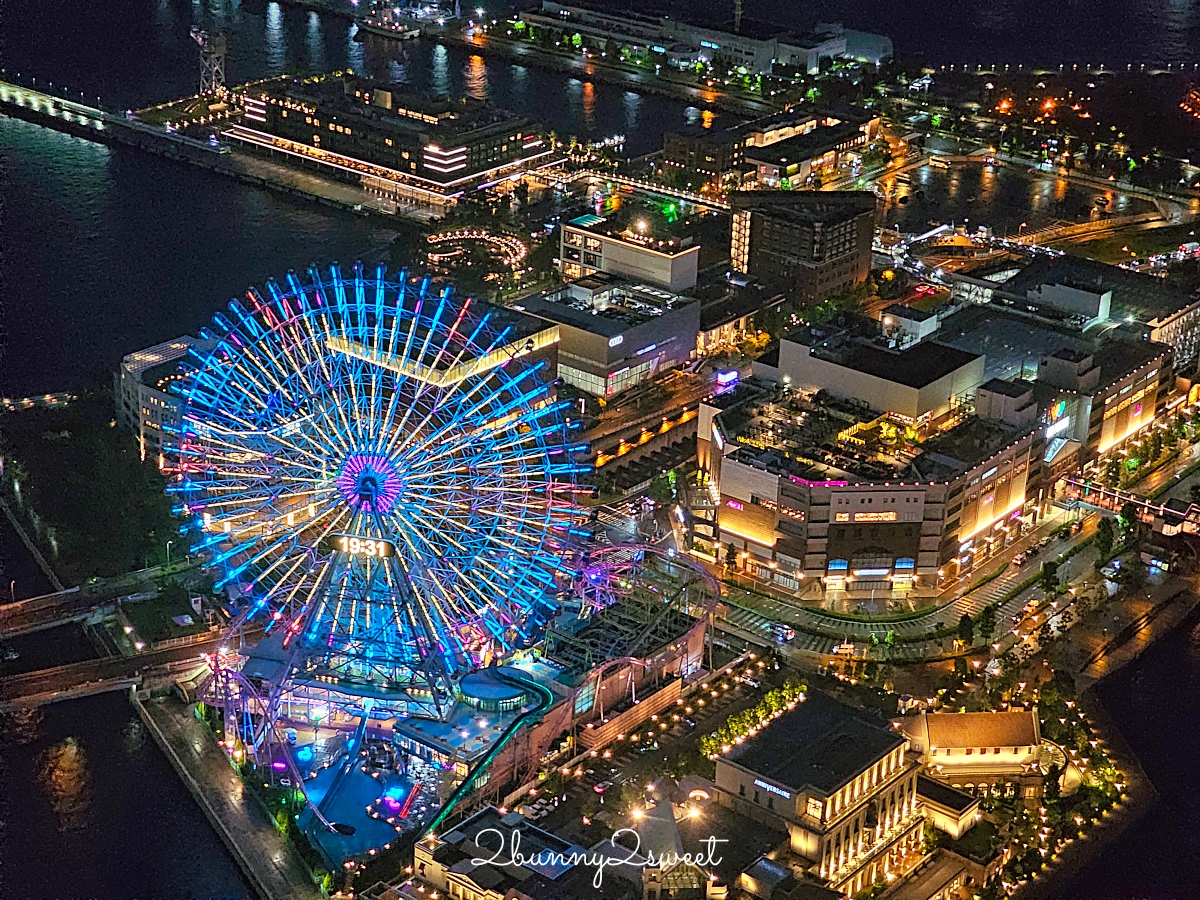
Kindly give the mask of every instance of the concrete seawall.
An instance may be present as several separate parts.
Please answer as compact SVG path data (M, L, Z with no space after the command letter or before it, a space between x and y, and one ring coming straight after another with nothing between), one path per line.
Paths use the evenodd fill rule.
M322 900L326 895L313 884L303 863L258 804L244 795L244 786L198 721L176 699L144 701L132 695L131 701L147 729L173 766L259 897L269 900Z

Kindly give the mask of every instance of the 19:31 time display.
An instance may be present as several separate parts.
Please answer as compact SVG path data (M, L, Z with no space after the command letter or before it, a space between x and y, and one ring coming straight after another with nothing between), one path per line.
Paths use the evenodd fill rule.
M322 542L321 549L326 552L339 552L349 555L375 559L389 558L395 555L395 544L385 539L345 534L337 534L326 537Z

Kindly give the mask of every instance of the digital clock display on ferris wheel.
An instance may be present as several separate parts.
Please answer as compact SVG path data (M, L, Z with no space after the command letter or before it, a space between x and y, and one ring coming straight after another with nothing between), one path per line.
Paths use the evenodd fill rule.
M328 535L321 543L321 549L325 552L339 552L349 555L370 558L389 558L395 556L395 545L390 541L383 539L357 535L343 534Z

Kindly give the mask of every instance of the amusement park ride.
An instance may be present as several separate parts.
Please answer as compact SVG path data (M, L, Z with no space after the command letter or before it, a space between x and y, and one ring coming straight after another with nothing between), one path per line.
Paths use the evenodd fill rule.
M225 749L233 758L295 785L308 802L300 823L330 861L340 866L394 840L397 833L430 831L488 777L488 768L513 737L541 721L552 706L566 710L549 730L557 738L581 709L568 685L600 692L590 673L616 655L684 677L689 631L708 617L717 592L698 570L650 550L594 547L577 500L586 467L552 383L557 330L552 326L445 291L431 292L430 280L358 265L345 274L336 265L249 292L202 333L213 347L192 361L182 392L183 411L177 446L182 472L170 488L186 531L236 605L226 649L212 657L202 696L222 713Z

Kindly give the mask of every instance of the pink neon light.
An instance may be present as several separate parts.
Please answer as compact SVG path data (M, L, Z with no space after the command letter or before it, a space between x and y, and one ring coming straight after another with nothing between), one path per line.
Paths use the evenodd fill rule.
M811 481L793 475L789 475L790 482L809 487L840 487L849 485L849 481Z

